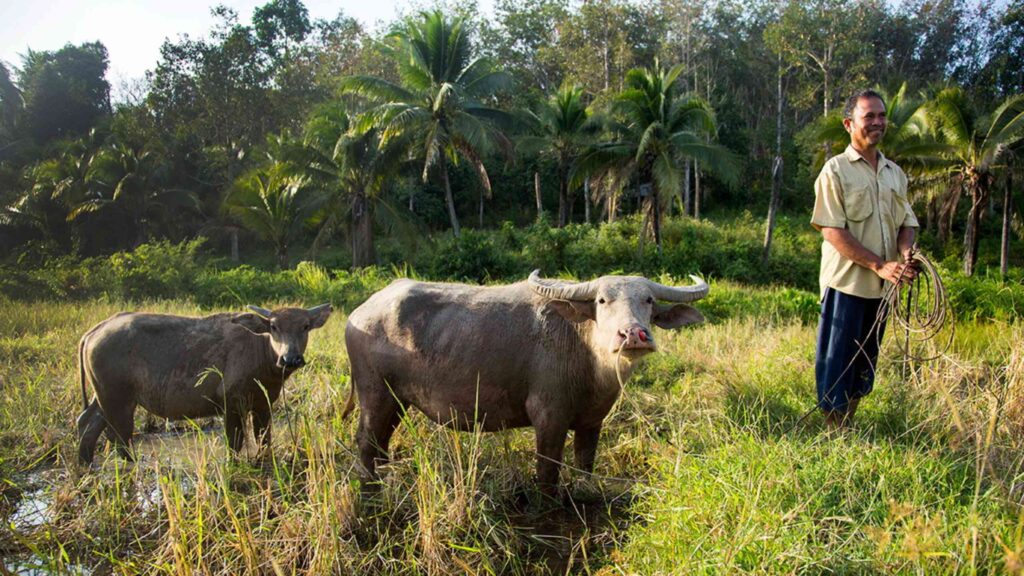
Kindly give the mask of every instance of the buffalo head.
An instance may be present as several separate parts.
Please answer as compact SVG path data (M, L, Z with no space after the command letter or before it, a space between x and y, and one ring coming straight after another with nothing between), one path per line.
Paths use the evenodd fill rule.
M280 308L273 311L251 305L247 307L253 313L241 314L234 318L233 322L242 326L254 333L269 335L271 345L277 357L276 364L281 369L297 369L305 364L304 354L307 344L309 331L323 326L332 312L331 304L323 304L312 308Z
M592 341L597 349L621 354L632 360L657 350L655 339L650 328L651 324L667 329L673 329L688 324L703 322L704 318L700 312L686 304L707 296L709 286L697 276L691 276L695 285L680 287L666 286L638 276L604 276L588 282L577 283L539 278L539 271L535 270L528 279L529 286L537 293L549 299L548 307L568 320L574 322L594 322Z

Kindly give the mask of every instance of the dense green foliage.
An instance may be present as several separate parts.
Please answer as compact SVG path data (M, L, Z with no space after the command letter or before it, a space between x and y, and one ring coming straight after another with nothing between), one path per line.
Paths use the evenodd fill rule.
M802 214L811 203L811 183L822 160L847 142L839 118L844 98L856 89L874 85L890 96L892 131L881 148L908 170L917 211L944 251L963 233L965 271L992 259L975 249L1000 233L1019 237L1019 150L1024 132L1021 103L1020 0L993 6L969 0L887 3L814 0L635 4L610 0L575 5L564 0L505 0L483 15L468 2L412 14L371 32L342 14L330 21L311 20L301 0L274 0L254 9L250 22L227 7L214 9L215 24L207 35L166 41L149 81L111 106L104 48L99 42L28 54L19 66L0 67L0 245L9 263L38 264L52 257L109 255L155 239L179 242L203 236L222 255L230 245L274 247L282 269L302 260L323 261L318 247L343 242L352 247L351 267L389 263L398 236L421 236L470 222L477 230L526 225L546 211L556 226L646 213L647 226L635 230L660 244L662 212L675 211L700 216L727 208L763 212L775 172L783 213ZM277 197L311 195L303 210L264 210L263 217L238 207L270 196L238 193L256 184L257 173L295 176ZM1001 224L996 210L1010 206ZM305 156L281 152L305 148Z

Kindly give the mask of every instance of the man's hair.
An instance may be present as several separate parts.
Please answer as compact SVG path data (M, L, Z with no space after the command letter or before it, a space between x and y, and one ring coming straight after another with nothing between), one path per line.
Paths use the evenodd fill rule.
M858 101L863 98L876 98L880 100L885 108L885 102L883 97L876 91L869 89L865 89L857 92L849 97L846 101L843 111L843 119L852 119L853 111L856 106Z

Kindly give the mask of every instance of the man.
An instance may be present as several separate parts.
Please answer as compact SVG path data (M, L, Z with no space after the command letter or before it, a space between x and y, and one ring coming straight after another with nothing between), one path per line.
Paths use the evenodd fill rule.
M821 304L815 371L818 399L829 429L849 425L861 399L872 390L879 343L884 329L884 320L876 321L885 283L909 282L917 274L910 262L918 222L907 199L907 177L899 167L879 152L877 148L885 133L887 122L884 100L877 92L865 90L852 95L845 104L843 124L852 141L844 152L830 159L823 168L815 184L816 199L811 223L823 236L820 276Z

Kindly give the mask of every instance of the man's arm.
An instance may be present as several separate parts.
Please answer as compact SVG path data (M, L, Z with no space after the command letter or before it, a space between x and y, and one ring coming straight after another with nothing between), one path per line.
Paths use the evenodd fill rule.
M845 228L822 227L821 231L824 238L829 243L842 255L857 264L874 272L884 280L894 283L900 282L901 275L904 282L909 282L916 274L914 268L895 261L886 261L866 248ZM899 236L899 246L903 248L904 230L910 230L910 244L906 245L908 249L913 243L913 228L901 228Z
M914 245L916 233L916 229L914 227L906 226L901 226L898 233L897 243L898 249L903 258L904 263L910 262L910 258Z

